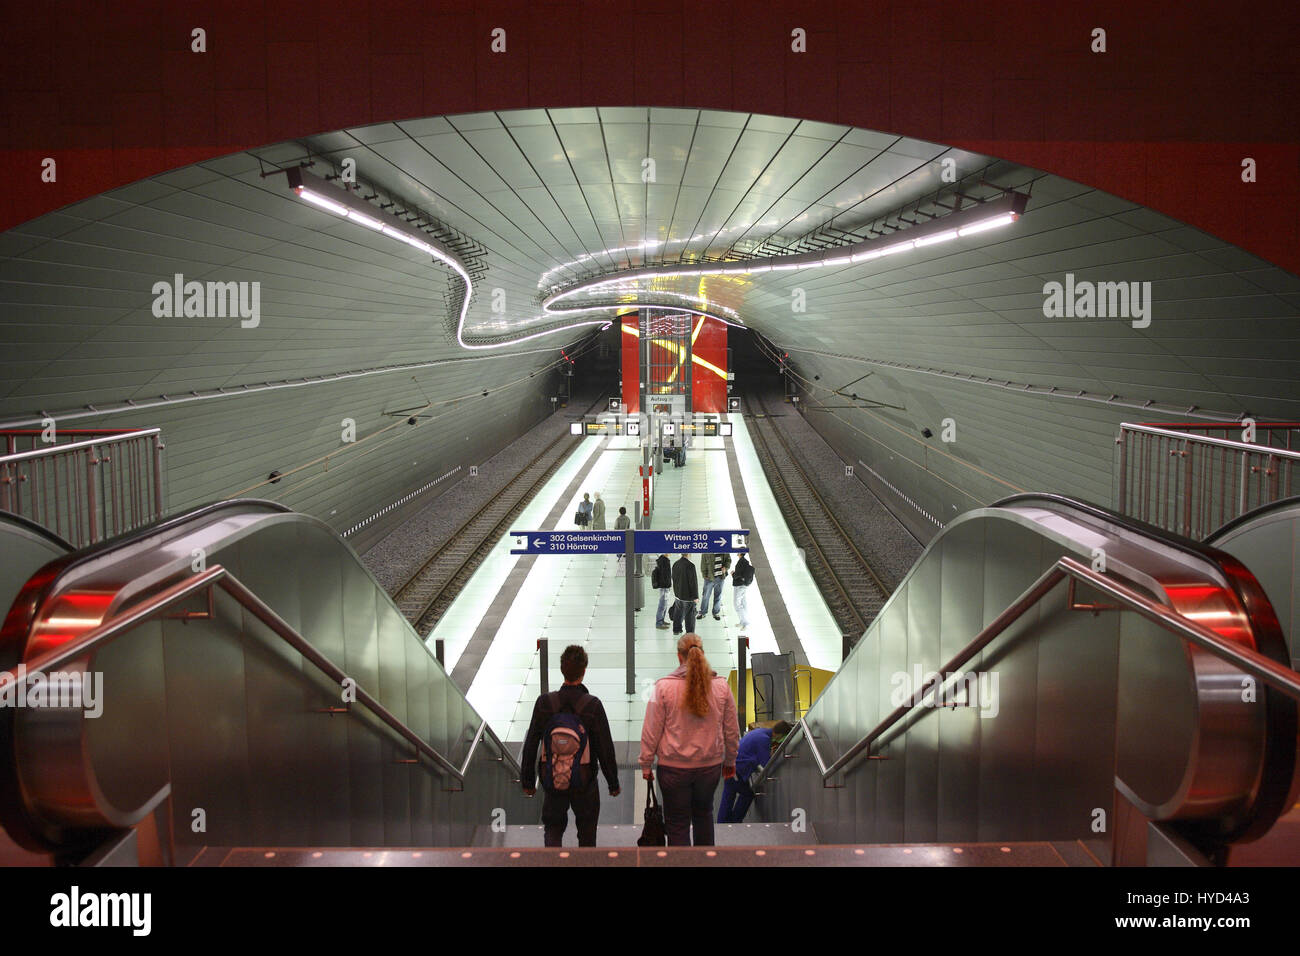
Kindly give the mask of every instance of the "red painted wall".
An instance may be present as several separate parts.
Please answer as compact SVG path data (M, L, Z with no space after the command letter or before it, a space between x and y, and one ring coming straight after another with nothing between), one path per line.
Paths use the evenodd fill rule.
M719 371L721 375L699 362L695 363L692 372L692 394L693 410L697 412L726 412L727 391L725 375L728 369L727 360L727 325L713 319L706 319L693 345L693 353L696 358L707 362Z
M0 230L104 190L211 156L344 127L439 114L542 106L661 105L752 111L843 123L968 148L1056 173L1155 208L1300 273L1300 111L1296 111L1300 8L1293 0L1257 2L1114 0L1069 5L1022 0L990 4L928 0L752 0L740 7L723 0L456 0L372 0L326 9L307 0L65 1L37 5L3 0L0 37L0 174L6 187ZM1258 182L1241 183L1240 163L1247 156L1258 161ZM190 53L190 30L207 29L208 53ZM40 182L42 158L58 160L58 182ZM1108 53L1090 53L1091 30L1106 29ZM807 53L791 52L791 29L807 31ZM490 52L491 30L506 29L506 53Z
M713 367L695 363L692 373L693 412L726 412L727 391L725 375L728 369L727 358L727 325L712 319L703 319L704 323L694 343L693 354ZM629 413L639 412L639 338L629 330L637 330L637 315L621 317L622 339L621 366L622 370L623 400ZM658 361L671 361L672 356L659 356Z
M619 318L621 337L622 397L628 413L636 413L640 411L639 398L639 336L632 333L638 329L638 317L636 312Z

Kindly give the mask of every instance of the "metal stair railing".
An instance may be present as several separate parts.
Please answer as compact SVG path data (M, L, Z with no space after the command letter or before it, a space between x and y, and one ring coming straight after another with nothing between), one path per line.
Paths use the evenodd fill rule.
M761 771L752 788L759 793L780 760L789 757L789 751L798 736L806 739L825 787L836 788L826 782L839 773L846 773L860 758L876 759L868 753L870 747L935 690L942 695L949 680L957 676L957 671L1064 580L1070 580L1069 604L1074 609L1074 581L1083 581L1177 636L1225 660L1300 702L1300 673L1277 663L1257 651L1241 647L1171 609L1069 557L1062 557L1043 573L1030 587L937 672L937 676L921 686L908 701L899 706L834 762L826 764L816 744L816 739L806 717L802 717Z

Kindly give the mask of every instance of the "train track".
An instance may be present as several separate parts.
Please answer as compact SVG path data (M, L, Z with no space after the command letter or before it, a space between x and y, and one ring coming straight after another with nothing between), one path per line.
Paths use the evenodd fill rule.
M561 434L541 451L496 495L460 526L393 594L393 600L421 636L427 636L470 578L520 513L557 470L571 451L571 437L567 432ZM587 414L605 403L604 396L587 410Z
M755 413L745 420L752 425L756 451L778 503L788 520L796 544L804 550L808 567L843 633L859 637L882 608L890 592L871 567L821 497L787 441L766 414L766 407L762 400L751 397Z

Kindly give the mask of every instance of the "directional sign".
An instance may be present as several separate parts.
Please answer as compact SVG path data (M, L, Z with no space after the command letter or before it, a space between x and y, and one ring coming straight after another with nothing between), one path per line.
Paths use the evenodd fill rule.
M626 548L624 532L619 531L510 531L516 540L510 554L538 554L542 555L624 553Z
M748 551L747 537L750 531L744 530L636 530L635 550L639 553L650 554L744 552Z

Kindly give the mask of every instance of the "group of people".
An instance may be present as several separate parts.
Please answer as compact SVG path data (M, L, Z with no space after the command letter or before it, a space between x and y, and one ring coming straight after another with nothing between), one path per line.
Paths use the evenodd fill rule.
M748 629L747 593L754 580L754 570L746 554L741 554L732 571L730 555L725 553L706 553L701 556L698 573L693 561L684 553L673 563L665 553L659 556L651 573L651 586L660 592L656 618L656 629L667 629L670 625L665 618L666 612L674 633L693 632L700 621L710 613L709 604L712 599L712 618L720 621L723 591L728 575L732 579L734 609L741 629ZM669 594L674 598L669 608Z
M606 530L606 506L599 492L594 492L594 502L591 493L584 493L582 502L580 502L574 520L578 527L593 530ZM631 528L631 518L627 515L627 507L620 507L614 526L615 530L625 530Z
M678 668L656 682L646 708L638 763L644 780L653 788L657 772L668 846L714 845L713 797L719 782L725 780L717 822L740 822L753 799L752 779L791 728L782 721L770 728L756 728L740 738L736 702L726 679L712 671L698 635L686 632L677 643ZM580 846L595 846L600 805L599 778L604 775L611 798L621 794L615 750L604 706L582 683L589 662L585 649L571 644L560 657L564 686L537 699L523 748L521 784L526 795L535 795L539 777L545 791L542 814L546 846L560 846L572 808Z

